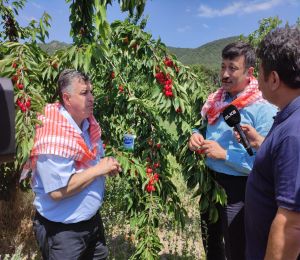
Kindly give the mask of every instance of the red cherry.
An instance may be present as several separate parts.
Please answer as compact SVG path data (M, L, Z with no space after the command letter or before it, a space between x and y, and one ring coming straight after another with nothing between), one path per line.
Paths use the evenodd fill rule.
M115 74L113 70L111 73L111 79L114 79L115 78Z
M123 91L124 93L124 88L121 84L118 88L120 90L118 91L122 93Z
M160 167L160 163L158 162L154 164L154 168L159 168Z
M167 57L166 57L164 61L165 66L169 67L173 67L173 61Z
M173 96L173 92L171 91L165 90L164 92L166 97L172 97Z
M158 173L154 173L153 177L155 181L158 181L159 179L159 174Z
M150 184L147 184L146 189L148 193L150 193L156 190L154 186Z
M155 78L158 79L162 77L162 72L158 72L155 74Z
M23 90L24 89L24 85L20 83L19 84L18 82L17 87L19 90Z
M176 110L177 113L181 113L182 111L182 110L179 106Z
M151 190L151 185L148 184L146 187L147 192L150 193L152 189Z
M166 91L172 92L172 85L168 85L166 84L164 88L165 92Z
M164 85L167 79L164 73L160 71L161 72L156 73L155 76L156 79L159 84Z
M17 63L12 63L12 67L15 68L17 68Z
M21 104L18 104L22 112L26 112L26 107L24 103L19 103Z
M156 144L157 149L160 149L161 148L161 144L159 143Z
M146 171L146 173L152 173L154 171L150 168L147 168Z
M203 149L199 149L194 152L199 155L204 154L204 150Z
M13 77L11 78L13 82L17 82L18 80L18 76L17 75L13 75L15 76L11 76Z
M31 104L31 102L32 101L28 100L25 102L25 106L28 108L30 108Z
M172 83L172 79L167 79L169 80L166 80L165 84L167 85L171 85Z
M152 178L151 178L148 183L149 185L153 185L155 182L156 181Z
M169 97L173 97L173 92L171 91L166 91L166 96Z
M19 106L23 103L19 100L21 99L17 99L17 101L16 102L19 107L21 107Z

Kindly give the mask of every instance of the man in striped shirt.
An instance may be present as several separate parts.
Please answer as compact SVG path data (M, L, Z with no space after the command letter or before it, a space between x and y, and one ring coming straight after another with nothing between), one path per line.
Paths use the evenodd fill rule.
M46 105L44 113L38 117L43 122L37 129L33 148L31 152L30 163L33 174L32 181L32 187L35 194L34 205L36 209L36 213L33 224L36 237L44 259L105 259L109 253L105 243L103 224L99 212L103 199L105 187L105 176L118 174L122 170L119 163L114 157L104 157L104 153L101 138L101 130L93 115L93 108L94 98L92 94L92 86L88 77L79 71L67 69L60 74L58 82L58 93L60 102Z

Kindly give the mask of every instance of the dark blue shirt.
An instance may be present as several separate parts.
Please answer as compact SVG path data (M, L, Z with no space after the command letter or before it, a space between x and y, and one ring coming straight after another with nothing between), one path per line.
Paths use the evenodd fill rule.
M294 211L300 212L300 97L298 97L277 114L272 128L257 152L256 157L252 171L249 176L246 191L245 217L247 248L246 255L248 260L259 260L264 258L271 224L276 214L278 207Z

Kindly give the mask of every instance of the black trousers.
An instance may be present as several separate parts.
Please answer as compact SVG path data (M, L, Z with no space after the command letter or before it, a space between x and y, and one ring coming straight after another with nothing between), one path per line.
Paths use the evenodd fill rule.
M245 240L244 213L245 191L246 187L247 177L239 176L232 176L220 173L213 173L216 181L225 189L227 196L227 206L218 208L219 218L216 223L210 224L209 221L208 214L201 214L201 225L202 237L207 260L241 260L245 259L245 248L246 244Z
M66 224L50 221L43 217L38 213L37 211L33 221L33 227L36 238L44 260L46 259L53 260L69 260L82 259L87 260L91 259L96 260L105 259L108 255L108 249L106 245L104 233L104 229L100 214L97 214L89 220L71 224Z

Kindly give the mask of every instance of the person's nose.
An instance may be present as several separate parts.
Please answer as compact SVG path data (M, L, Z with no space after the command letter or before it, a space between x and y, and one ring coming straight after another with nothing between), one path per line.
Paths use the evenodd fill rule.
M222 78L229 78L230 75L229 74L228 69L224 69L223 72Z
M89 100L90 102L94 102L94 97L92 93L90 93L89 96Z

